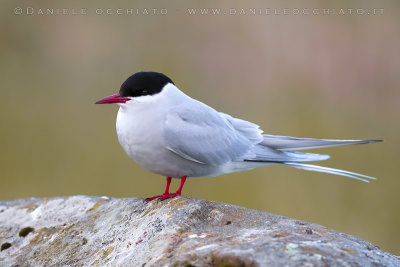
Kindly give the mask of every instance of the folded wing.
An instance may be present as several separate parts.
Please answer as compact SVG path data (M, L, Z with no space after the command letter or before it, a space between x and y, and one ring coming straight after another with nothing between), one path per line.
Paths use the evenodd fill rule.
M168 111L164 125L164 138L167 149L188 160L203 164L207 164L216 166L230 162L234 162L245 161L277 163L290 162L303 162L325 160L330 157L327 155L289 151L281 151L263 144L262 143L264 139L261 131L257 125L247 121L234 118L224 113L220 113L209 107L198 102L194 102L189 108L182 105L175 107Z
M215 110L199 102L192 102L190 107L181 105L169 110L164 123L163 134L166 146L171 151L188 160L203 164L215 165L219 165L237 160L247 153L256 141L247 138L238 132L226 118L222 116Z
M274 135L263 134L263 139L261 143L262 145L279 150L296 150L313 149L330 147L337 146L349 145L358 144L365 144L377 142L381 142L383 140L345 140L323 139L303 138L299 138L295 137Z

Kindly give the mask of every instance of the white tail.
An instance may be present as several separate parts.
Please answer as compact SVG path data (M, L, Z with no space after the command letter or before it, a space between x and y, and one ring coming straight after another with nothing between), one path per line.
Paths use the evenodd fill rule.
M337 169L326 167L308 164L298 163L286 162L288 163L281 163L284 165L296 168L305 170L312 171L327 173L348 177L365 182L369 183L370 181L371 180L376 180L376 178L361 174L353 172Z
M349 145L358 144L365 144L377 142L381 142L383 140L344 140L324 139L302 138L298 138L294 137L286 136L271 135L263 134L263 141L259 144L273 148L279 150L296 150L313 149L330 147L337 146Z

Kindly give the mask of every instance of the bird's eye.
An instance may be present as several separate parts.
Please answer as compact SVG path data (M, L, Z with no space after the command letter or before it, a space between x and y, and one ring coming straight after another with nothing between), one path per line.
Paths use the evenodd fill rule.
M141 91L141 95L143 96L148 95L148 90L144 89L142 90Z

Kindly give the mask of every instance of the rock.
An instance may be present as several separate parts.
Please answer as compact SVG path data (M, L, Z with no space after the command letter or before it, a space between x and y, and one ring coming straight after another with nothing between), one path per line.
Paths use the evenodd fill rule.
M400 259L359 238L338 232L316 224L296 220L272 214L221 203L183 197L147 203L141 198L119 199L104 197L72 196L72 197L43 199L35 198L4 202L0 202L0 266L142 266L381 266L400 266Z

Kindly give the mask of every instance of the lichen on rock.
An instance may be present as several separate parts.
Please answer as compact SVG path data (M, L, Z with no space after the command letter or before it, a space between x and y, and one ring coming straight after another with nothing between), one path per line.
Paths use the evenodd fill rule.
M138 198L119 199L104 197L72 196L74 197L42 199L37 198L0 202L0 266L193 266L343 266L400 266L400 259L392 254L385 252L365 241L356 237L338 232L319 225L222 203L182 197L148 203Z

